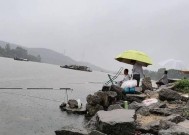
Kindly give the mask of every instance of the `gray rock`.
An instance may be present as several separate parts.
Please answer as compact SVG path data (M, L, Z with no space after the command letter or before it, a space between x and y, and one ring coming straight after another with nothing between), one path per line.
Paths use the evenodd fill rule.
M110 105L108 108L108 112L109 111L117 109L124 109L118 104L112 104L114 105Z
M97 114L97 126L98 130L109 135L132 135L135 131L136 125L133 118L135 114L135 111L133 110L119 109L115 109L117 110L107 111L99 111Z
M160 126L159 124L160 128L158 128L162 130L163 128L164 130L168 129L173 126L177 125L176 124L170 121L167 121L166 119L164 120L160 120Z
M142 107L140 107L136 112L136 114L140 114L141 115L146 116L150 115L149 109L150 110L148 107L144 106Z
M108 91L104 93L107 93L108 97L115 99L117 97L117 93L113 91Z
M97 115L94 115L85 126L85 128L89 131L96 130L97 128Z
M150 98L155 95L159 95L157 91L147 90L146 91L145 89L144 94L146 94L148 98Z
M160 122L158 121L154 121L145 126L138 127L137 130L141 131L142 133L146 133L157 134L160 128Z
M149 106L150 109L157 108L166 108L167 107L166 103L162 102L158 102L156 103L155 103Z
M181 100L182 98L177 92L170 89L164 89L166 88L162 89L159 93L159 99L163 101L165 100L170 101Z
M75 100L72 99L68 101L68 104L70 108L78 108L78 102Z
M142 81L142 89L143 91L148 90L153 90L151 79L150 77L145 77Z
M171 109L167 108L153 108L155 109L150 109L150 113L159 115L168 116L172 114Z
M129 104L128 108L131 109L138 110L140 108L144 106L144 104L136 102L137 101L134 101L130 104Z
M67 106L67 105L64 101L60 106L61 109Z
M108 107L109 105L108 94L107 93L102 91L97 91L99 92L94 93L94 95L99 97L101 101L100 105L102 105L104 107Z
M126 94L126 100L130 102L136 101L137 102L141 103L146 97L146 95L144 94L139 94L141 95L135 94Z
M93 95L89 94L86 99L88 104L96 106L95 105L102 103L101 102L101 98L98 96L97 95Z
M171 115L165 118L167 119L164 120L170 121L176 123L176 124L184 121L185 119L185 118L178 114L175 114Z
M108 96L109 105L113 104L117 99L117 95L118 96L116 92L112 91L108 91L106 92Z
M102 87L102 91L109 91L110 90L110 86L103 85L105 86Z
M67 113L80 114L86 114L86 110L83 106L83 108L72 108L68 107L64 107L60 109L63 111L66 111Z
M108 135L106 134L105 134L99 131L95 130L94 130L90 133L88 134L91 135Z
M189 129L183 127L178 125L174 126L173 126L168 129L164 130L160 130L158 134L159 135L189 135Z
M78 129L74 128L63 128L60 130L55 131L55 134L58 135L88 135L88 132L85 130Z
M185 107L189 108L189 102L188 100L185 106Z
M98 104L94 106L93 106L89 104L86 105L86 110L87 114L86 115L87 117L91 117L95 115L99 110L104 110L103 106L102 106Z
M189 120L185 120L185 121L179 123L178 125L186 128L189 129Z
M140 133L148 133L157 135L159 131L159 130L171 128L170 127L177 125L176 124L169 121L163 120L157 120L159 121L155 121L151 122L148 124L144 126L139 127L136 129L142 132Z

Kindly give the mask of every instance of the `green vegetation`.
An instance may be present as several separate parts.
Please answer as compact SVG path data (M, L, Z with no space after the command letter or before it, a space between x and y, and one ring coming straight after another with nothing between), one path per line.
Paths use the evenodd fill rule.
M15 49L11 49L9 44L6 44L5 48L0 47L0 57L4 57L13 58L15 57L27 59L30 61L40 62L41 60L41 59L40 55L36 56L35 56L28 54L27 50L24 49L20 47L16 47Z
M174 89L177 91L185 93L189 93L189 80L187 79L183 79L177 82L176 83Z

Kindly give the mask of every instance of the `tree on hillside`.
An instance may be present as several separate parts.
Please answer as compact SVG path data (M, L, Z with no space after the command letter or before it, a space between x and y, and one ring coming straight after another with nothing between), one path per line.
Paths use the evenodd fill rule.
M9 44L6 44L5 48L0 47L0 56L5 57L13 58L15 57L27 59L30 61L40 62L41 60L41 59L40 55L36 56L38 57L28 54L27 50L22 48L23 47L16 47L15 49L11 49Z

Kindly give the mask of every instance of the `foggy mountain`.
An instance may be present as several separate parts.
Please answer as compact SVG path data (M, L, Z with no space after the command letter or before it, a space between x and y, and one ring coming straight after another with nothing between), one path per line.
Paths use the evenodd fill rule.
M99 71L108 72L108 71L100 67L99 67L87 62L79 62L75 60L74 60L68 56L65 56L65 55L49 49L43 48L27 48L20 45L17 45L15 44L2 41L0 41L0 45L3 49L6 45L7 44L9 44L11 49L14 49L18 46L23 48L27 50L29 55L30 54L36 56L40 55L41 57L41 61L42 63L46 63L58 65L68 65L72 64L88 66L89 67L93 70Z

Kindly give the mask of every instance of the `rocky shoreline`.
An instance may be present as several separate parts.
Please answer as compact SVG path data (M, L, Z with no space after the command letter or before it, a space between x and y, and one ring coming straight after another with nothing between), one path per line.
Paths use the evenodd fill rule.
M98 91L92 95L88 95L86 99L87 101L86 107L81 108L83 109L78 109L77 103L73 100L68 102L68 104L63 104L60 106L61 110L66 111L70 113L84 114L89 120L88 124L85 127L85 129L76 129L72 127L70 128L63 127L62 129L55 131L56 135L189 135L189 98L184 96L180 93L174 91L174 84L168 87L164 87L157 89L153 89L150 78L147 78L143 80L141 89L135 94L122 94L119 89L119 88L113 85L109 87L105 85L102 90ZM125 101L129 102L128 103L128 109L125 109ZM151 101L156 101L158 102L151 103Z

